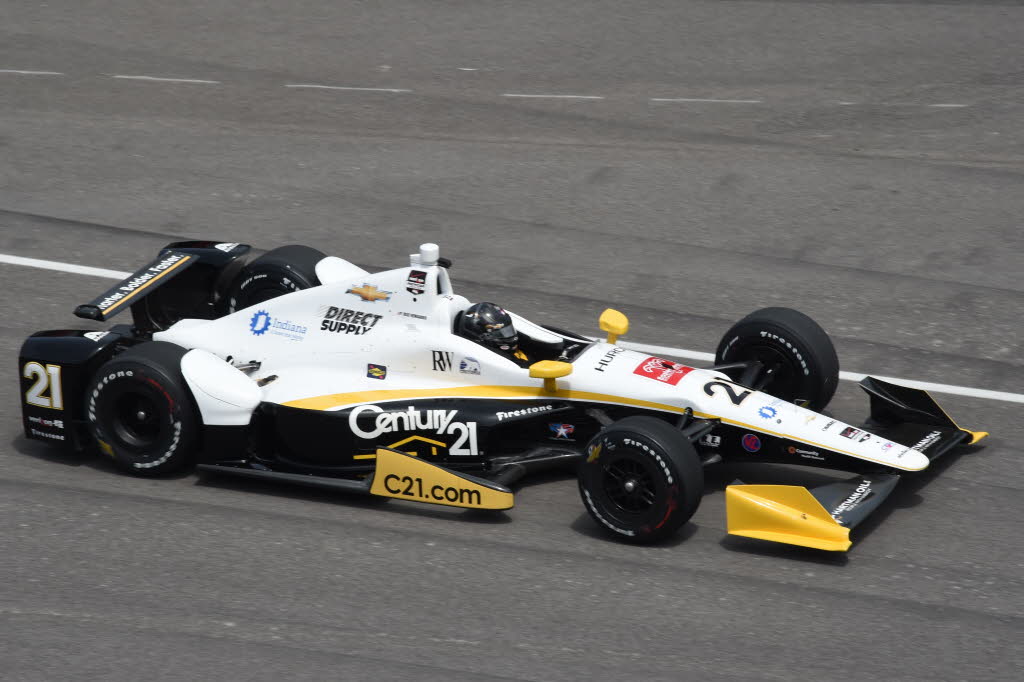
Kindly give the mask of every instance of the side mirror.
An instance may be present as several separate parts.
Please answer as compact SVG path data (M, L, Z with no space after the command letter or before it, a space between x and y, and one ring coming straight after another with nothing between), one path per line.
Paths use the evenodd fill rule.
M601 330L607 332L607 343L612 344L616 343L618 337L627 333L629 326L628 318L622 313L616 310L610 308L603 311L599 319L599 326Z
M572 372L572 364L565 362L557 361L543 360L530 365L529 370L529 376L533 378L539 378L544 379L544 390L553 394L556 390L556 379L570 375Z

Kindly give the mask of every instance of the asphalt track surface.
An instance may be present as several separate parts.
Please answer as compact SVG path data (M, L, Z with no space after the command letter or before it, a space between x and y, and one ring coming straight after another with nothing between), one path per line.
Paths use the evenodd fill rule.
M633 341L710 351L731 322L759 306L788 304L815 317L834 337L844 370L1023 393L1024 244L1024 64L1022 3L898 1L413 2L5 1L0 11L0 253L131 271L172 238L212 238L269 246L301 241L372 268L396 267L422 241L440 242L460 292L560 326L596 334L596 316L609 304L630 314ZM676 542L641 549L606 540L584 512L571 476L555 475L519 488L515 510L494 516L193 475L150 481L118 475L102 459L64 457L21 437L15 358L22 339L36 329L85 326L70 310L109 285L96 278L0 264L0 340L9 368L0 408L0 672L4 679L682 680L1017 680L1023 663L1024 581L1020 404L945 395L941 401L964 426L992 432L982 448L949 458L919 479L903 481L884 510L854 532L855 548L843 556L725 537L722 487L737 476L756 483L765 471L711 470L702 506ZM830 410L852 422L866 414L866 399L844 381Z

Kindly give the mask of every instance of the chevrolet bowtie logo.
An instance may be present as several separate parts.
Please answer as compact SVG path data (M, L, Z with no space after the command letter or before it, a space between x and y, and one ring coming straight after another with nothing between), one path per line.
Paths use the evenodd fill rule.
M388 301L392 292L379 290L373 285L364 283L361 287L353 287L347 290L346 293L356 295L366 301L374 302L379 300Z

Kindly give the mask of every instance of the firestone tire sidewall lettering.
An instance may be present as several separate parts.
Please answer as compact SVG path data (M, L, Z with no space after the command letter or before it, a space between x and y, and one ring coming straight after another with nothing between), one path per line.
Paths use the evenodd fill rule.
M600 433L588 444L587 455L580 467L578 480L581 497L588 512L599 525L620 539L635 543L655 542L673 535L694 513L703 491L703 473L695 452L671 453L661 437L665 434L649 433L651 424L613 424ZM636 512L625 508L608 494L609 470L623 470L642 471L654 493L654 500L648 507ZM677 434L680 441L686 441L672 426L652 418L640 418L650 420ZM681 467L681 460L690 455L694 460ZM686 450L687 442L677 449ZM595 448L601 448L595 458Z
M198 428L188 393L158 370L140 363L115 359L100 369L90 385L86 395L86 417L89 429L104 454L111 457L118 467L136 475L149 476L164 474L180 469L190 462ZM153 409L152 419L157 431L151 442L132 442L132 438L119 423L125 420L124 405L141 400Z
M262 255L244 268L230 287L226 300L227 313L232 313L280 296L320 285L316 272L316 264L327 256L314 248L298 245L289 245L271 250Z

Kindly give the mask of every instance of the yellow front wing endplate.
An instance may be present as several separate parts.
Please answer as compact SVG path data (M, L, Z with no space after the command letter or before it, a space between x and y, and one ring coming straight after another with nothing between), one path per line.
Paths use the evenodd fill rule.
M726 488L727 527L730 534L830 551L847 551L851 545L849 538L849 529L837 523L805 487L797 486L774 485L731 485Z

